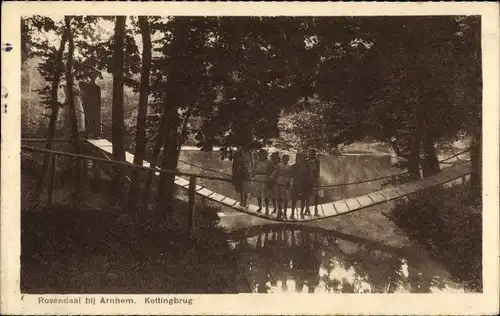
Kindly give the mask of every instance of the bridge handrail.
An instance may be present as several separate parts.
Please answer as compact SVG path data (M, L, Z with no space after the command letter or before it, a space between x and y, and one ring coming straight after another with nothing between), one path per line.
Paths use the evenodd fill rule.
M179 159L178 161L181 163L198 168L202 170L208 171L211 172L222 175L227 176L232 178L232 175L227 173L222 172L208 168L204 167Z
M99 158L91 156L60 151L33 147L24 145L21 145L21 149L34 152L39 152L62 156L68 156L83 159L99 162L110 164L121 165L127 168L134 168L149 171L172 174L179 176L194 176L200 178L211 180L215 180L227 182L231 182L231 179L212 176L203 175L199 174L166 169L156 168L147 167L128 163L129 162L120 161L116 160Z
M193 176L204 179L221 181L226 182L232 182L232 178L225 178L213 176L203 175L195 173L184 172L176 170L163 169L159 168L153 168L137 165L121 161L109 159L103 159L85 155L53 150L44 149L23 145L20 148L30 151L50 153L57 155L69 156L112 164L119 164L130 168L134 168L150 171L168 173L180 176ZM352 182L335 184L319 185L313 186L317 188L325 188L338 187L365 183L378 181L407 174L410 173L407 171L399 173L393 174L377 178ZM440 163L449 160L471 150L471 147L470 147L458 153L437 162ZM267 181L249 180L251 182L258 182L267 183ZM197 166L198 167L211 171L212 170ZM231 176L228 173L227 176ZM217 172L223 174L225 173Z
M406 172L397 173L377 178L352 182L335 184L319 185L314 187L323 188L345 186L365 183L378 181L390 178L404 175L409 173L408 171L404 171ZM444 159L440 161L438 161L438 163L442 163L446 161L456 157L462 154L471 150L471 147L468 148L458 153Z
M371 179L345 183L333 184L317 185L313 187L322 188L335 187L352 185L378 181L407 174L410 172L406 171L405 172L397 173L376 178ZM233 175L211 169L196 165L179 159L179 162L202 169L208 171L227 176L231 177ZM466 152L470 151L470 147L458 153L437 162L442 163L446 161L456 157ZM254 179L250 181L255 181Z

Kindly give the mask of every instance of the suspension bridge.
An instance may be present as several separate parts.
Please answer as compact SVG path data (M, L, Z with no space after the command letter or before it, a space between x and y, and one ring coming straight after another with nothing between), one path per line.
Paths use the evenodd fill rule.
M119 164L155 172L156 177L162 172L175 173L175 185L188 190L190 201L196 195L243 213L276 222L310 222L343 215L353 212L362 210L372 206L384 203L439 186L467 176L471 173L469 161L463 164L450 164L440 172L432 176L416 181L408 182L396 185L389 185L382 189L370 193L323 203L318 205L318 215L308 215L303 218L299 217L284 219L278 217L276 212L272 213L259 212L256 205L250 204L246 207L242 207L239 202L232 198L214 191L205 186L196 184L196 178L227 182L231 182L231 176L211 169L225 177L205 175L169 170L163 170L157 167L150 168L150 162L144 161L142 166L133 165L134 155L126 151L125 162L119 162L112 160L112 143L104 139L85 139L85 143L93 156L87 156L30 147L22 146L24 150L43 152L55 155L80 156L85 159L104 162L112 169L113 165ZM374 179L369 179L356 182L356 184L380 180L395 176L391 175ZM468 151L468 149L440 161L442 163ZM319 187L345 186L355 183L343 183L345 184L324 185ZM287 214L291 214L293 209L287 208Z

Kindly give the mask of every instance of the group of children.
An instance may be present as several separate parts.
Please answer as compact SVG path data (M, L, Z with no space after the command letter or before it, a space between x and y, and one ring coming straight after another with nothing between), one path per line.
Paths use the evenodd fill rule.
M233 161L233 183L240 196L240 205L246 207L249 194L258 199L258 212L262 212L262 203L264 199L265 212L269 215L269 201L272 199L273 213L277 213L278 218L287 218L286 210L290 201L292 210L290 218L294 219L297 202L301 201L300 216L310 215L309 202L313 198L315 207L315 216L318 216L318 200L319 192L316 187L319 182L320 173L319 162L316 150L311 149L307 155L297 152L295 164L289 165L290 156L285 154L280 157L278 152L273 152L268 160L268 151L262 149L258 151L256 159L253 159L251 150L243 145L236 153Z

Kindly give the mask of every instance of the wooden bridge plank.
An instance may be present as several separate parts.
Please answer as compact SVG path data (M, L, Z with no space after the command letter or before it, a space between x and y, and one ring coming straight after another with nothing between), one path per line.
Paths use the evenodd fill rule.
M400 195L391 188L386 188L378 192L381 194L388 200L391 200L396 198Z
M248 206L248 210L254 213L256 213L258 208L256 205L250 204Z
M357 198L348 198L350 199L346 199L345 202L350 210L352 211L357 209L361 207L360 203L355 199Z
M112 147L111 143L110 145L105 144L107 145L98 144L100 145L96 145L92 144L95 146L99 149L106 152L111 154L112 152Z
M324 216L325 214L325 212L323 208L323 204L319 204L318 207L319 213Z
M447 169L437 174L427 178L428 179L435 181L439 183L443 183L453 179L456 178L460 177L465 171L463 167L464 166L455 166Z
M415 182L416 183L424 188L428 188L436 185L438 184L434 181L427 179L422 179Z
M363 195L355 198L362 207L366 207L374 204L374 202L367 196L369 195Z
M215 192L210 196L210 199L214 200L218 202L219 202L223 200L228 197Z
M332 203L322 204L322 211L324 214L324 216L331 216L337 214L336 209L335 211L334 204Z
M222 200L218 201L219 203L229 207L235 207L237 202L237 201L234 200L230 198L226 197L225 196ZM213 195L212 194L209 198L211 199Z
M112 147L112 143L105 139L86 139L86 143L87 142L97 147Z
M399 196L404 196L409 194L409 192L404 189L399 185L397 186L391 187L392 190L398 193Z
M368 196L372 199L374 203L379 203L387 201L386 197L385 197L381 194L378 192L372 192L374 193L369 193Z
M212 191L204 187L203 187L198 188L197 186L196 190L196 194L197 193L202 196L207 197L211 192L212 194Z
M380 191L343 200L318 205L318 208L321 212L322 217L328 217L344 213L397 198L411 194L423 189L440 185L442 184L464 176L470 173L470 166L465 164L450 167L431 177L414 182L405 183L399 186L392 187L388 187ZM236 200L210 190L205 187L197 185L195 189L197 194L219 203L247 213L271 219L276 219L276 214L268 216L265 215L264 210L260 213L256 213L258 206L250 204L247 208L242 208ZM112 143L105 139L90 139L85 141L95 147L100 155L108 155L112 154ZM183 177L175 176L175 184L185 187L189 186L189 181ZM133 163L134 156L130 153L126 152L126 162ZM143 165L150 168L150 162L144 161ZM292 214L290 207L287 211L288 215ZM296 217L296 221L302 221L301 219ZM155 172L156 176L161 173ZM305 221L310 220L306 217Z
M347 205L344 200L339 200L341 201L336 201L333 203L338 214L341 214L349 211L349 209Z
M236 210L241 211L245 210L246 212L245 207L244 209L241 205L237 204L231 207ZM222 204L225 202L221 202Z
M228 197L224 197L223 202L227 205L231 207L233 207L238 204L238 201L237 201L233 199ZM213 196L212 194L211 198ZM216 192L215 194L217 194Z
M210 195L212 192L212 191L204 187L196 192L198 193L198 194L206 197Z
M176 184L180 186L185 187L189 185L189 181L188 180L181 177L176 177L175 182L174 180L175 184Z
M415 182L411 182L409 183L405 183L401 185L402 190L403 188L406 192L413 193L422 190L423 188L422 186L418 185L419 184Z

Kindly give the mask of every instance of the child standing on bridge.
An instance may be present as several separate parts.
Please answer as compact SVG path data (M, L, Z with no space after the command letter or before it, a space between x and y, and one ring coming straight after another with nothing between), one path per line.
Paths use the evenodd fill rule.
M280 163L280 159L279 154L278 152L275 152L271 154L270 161L272 164L273 170L269 178L268 190L267 192L268 194L268 198L271 198L273 202L273 214L277 212L278 206L278 197L276 194L276 188L277 184L276 181L278 164Z
M314 204L315 208L315 216L318 216L318 199L320 195L320 190L317 186L319 185L320 177L320 161L317 155L317 151L314 149L310 149L307 161L309 168L311 180L312 188L312 196ZM306 208L306 214L310 216L309 202Z
M233 167L232 172L233 176L232 180L235 187L236 192L240 194L240 205L246 208L248 194L250 189L250 178L252 170L252 154L247 146L241 146L235 154L233 162Z
M251 186L252 190L252 194L257 198L259 208L258 208L257 212L260 212L262 209L262 199L264 196L264 200L266 209L266 214L269 214L269 202L268 198L269 194L268 192L269 188L269 179L271 174L274 170L272 163L268 159L268 153L265 149L261 149L258 154L259 160L255 162L252 173Z
M300 214L301 218L304 218L304 208L311 195L312 186L310 172L308 163L307 163L305 155L301 153L297 153L296 158L296 163L292 167L293 183L292 181L291 196L292 201L291 203L292 213L290 218L294 219L296 203L300 198L301 204L301 209Z
M275 196L278 200L278 218L281 218L284 213L284 218L286 218L286 212L289 199L290 201L291 185L293 179L291 173L291 166L288 165L289 159L289 155L284 154L282 157L281 161L277 166L276 172L276 177Z

